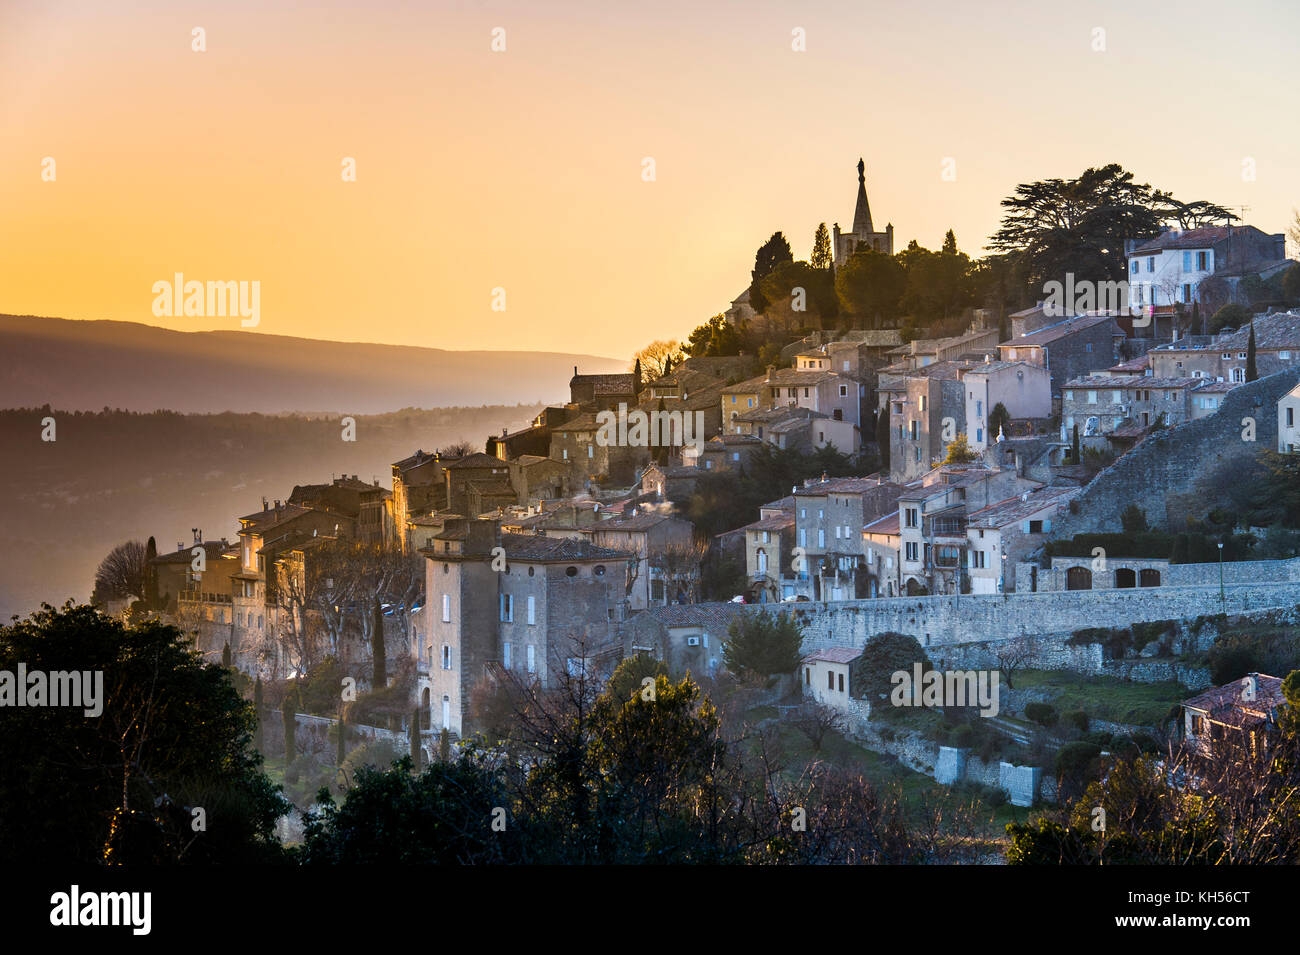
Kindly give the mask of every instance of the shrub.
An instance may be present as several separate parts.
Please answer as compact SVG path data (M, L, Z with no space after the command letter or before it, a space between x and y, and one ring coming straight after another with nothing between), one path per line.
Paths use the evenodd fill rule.
M1058 717L1055 707L1050 704L1036 702L1027 704L1024 711L1026 717L1044 727L1050 727L1056 724Z
M1066 724L1073 727L1082 733L1086 733L1089 725L1089 719L1086 711L1080 709L1068 711L1064 714L1063 718Z

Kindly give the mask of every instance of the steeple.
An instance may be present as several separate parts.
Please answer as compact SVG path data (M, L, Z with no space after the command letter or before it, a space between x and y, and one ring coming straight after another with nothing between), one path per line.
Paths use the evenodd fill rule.
M852 231L854 235L861 236L874 232L865 185L865 164L861 157L857 165L859 182Z

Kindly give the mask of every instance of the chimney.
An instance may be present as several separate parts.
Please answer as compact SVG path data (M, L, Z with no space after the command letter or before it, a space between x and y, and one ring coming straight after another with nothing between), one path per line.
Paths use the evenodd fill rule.
M578 374L578 367L576 364L574 367L574 376L575 378Z
M264 511L268 510L268 500L263 496L261 499L261 510Z
M766 372L766 379L769 383L772 376L776 369L776 366L772 364L768 364Z

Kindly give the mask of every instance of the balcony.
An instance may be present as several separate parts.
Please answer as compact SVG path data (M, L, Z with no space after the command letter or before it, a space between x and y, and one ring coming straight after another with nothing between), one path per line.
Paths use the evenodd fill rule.
M927 519L923 531L923 536L938 538L945 538L965 541L967 534L967 519L963 517L938 517Z

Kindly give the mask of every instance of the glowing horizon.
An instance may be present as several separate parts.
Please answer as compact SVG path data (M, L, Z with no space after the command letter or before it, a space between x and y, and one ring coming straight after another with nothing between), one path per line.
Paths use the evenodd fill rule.
M430 10L413 3L325 4L309 11L236 1L216 11L198 3L15 2L0 9L0 204L8 226L0 238L0 312L139 322L179 330L240 330L239 319L153 315L153 284L179 272L202 281L260 281L260 333L457 349L543 350L624 357L654 338L683 337L745 288L756 247L778 229L806 259L817 223L851 225L858 158L864 158L875 227L893 223L897 250L913 239L932 249L952 227L963 250L979 256L1014 185L1113 161L1174 196L1248 208L1243 220L1270 233L1285 231L1300 199L1300 151L1285 68L1300 11L1278 2L1247 0L1228 10L1203 1L1181 4L1177 18L1108 1L1083 10L1051 10L1023 1L988 7L943 1L923 16L902 6L871 10L847 3L749 5L728 0L700 9L678 0L625 11L585 2ZM343 157L356 158L356 182L341 180ZM506 28L506 52L490 50L495 26ZM193 27L205 29L206 52L191 50ZM793 29L806 30L806 53L791 50ZM506 311L491 310L493 288L506 289ZM55 159L56 181L41 181L43 158ZM645 156L655 158L656 181L641 180ZM944 158L956 160L956 181L940 178ZM1105 29L1105 52L1093 50L1096 27ZM1244 159L1254 160L1257 179L1242 179Z

